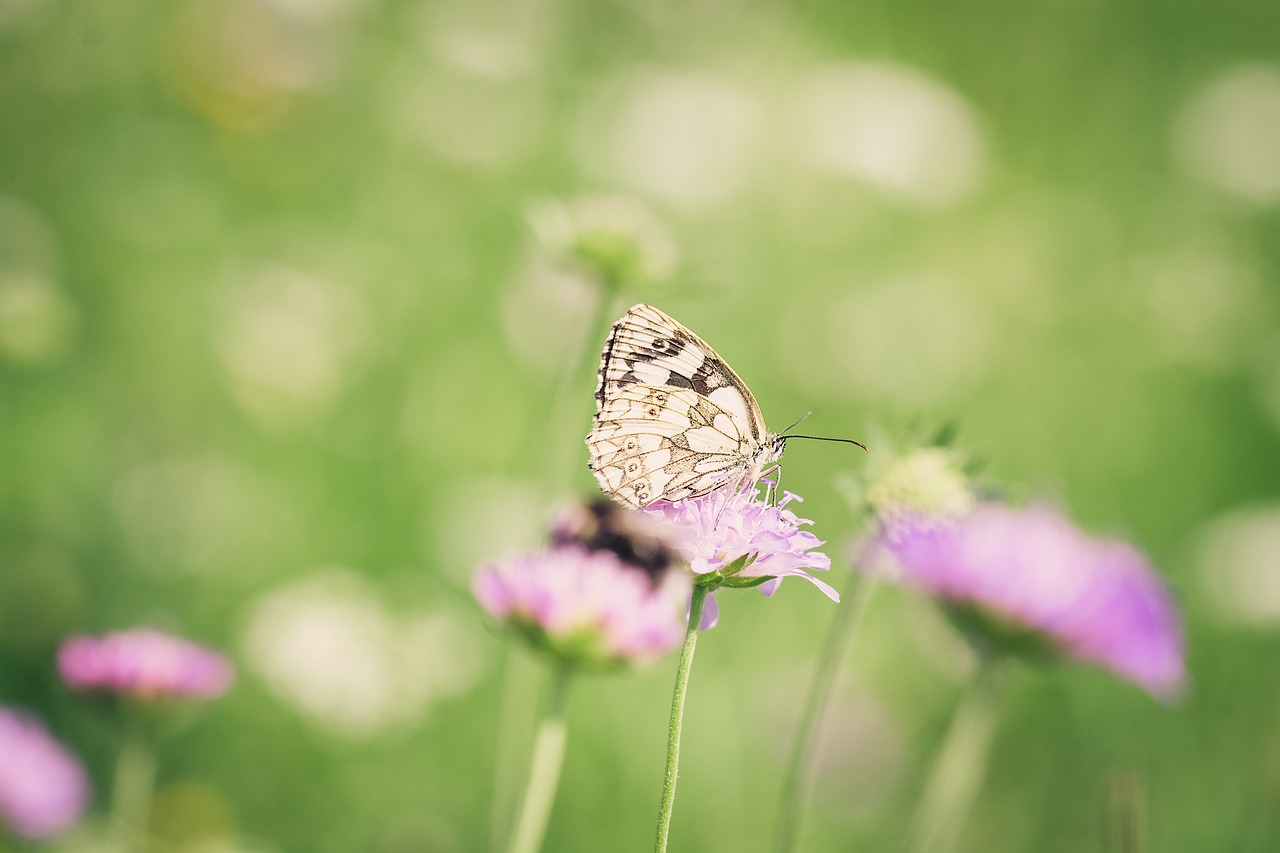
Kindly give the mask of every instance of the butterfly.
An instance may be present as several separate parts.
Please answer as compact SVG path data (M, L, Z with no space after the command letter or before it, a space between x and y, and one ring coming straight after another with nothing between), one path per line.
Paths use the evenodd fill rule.
M787 438L818 438L769 433L761 410L749 388L708 344L686 327L653 306L638 303L613 325L602 354L596 393L597 407L593 429L586 439L590 454L589 467L605 493L620 504L637 509L661 499L670 501L699 496L721 487L740 489L754 482L782 456Z

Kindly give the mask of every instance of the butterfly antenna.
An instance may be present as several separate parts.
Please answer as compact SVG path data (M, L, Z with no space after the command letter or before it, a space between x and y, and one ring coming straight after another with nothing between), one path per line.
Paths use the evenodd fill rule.
M788 440L791 439L803 439L827 441L832 442L849 443L858 446L864 450L869 452L866 445L858 441L850 439L826 437L820 437L804 435L787 435L778 437Z
M779 435L780 437L785 436L786 433L797 426L812 415L812 411L807 412L782 431Z

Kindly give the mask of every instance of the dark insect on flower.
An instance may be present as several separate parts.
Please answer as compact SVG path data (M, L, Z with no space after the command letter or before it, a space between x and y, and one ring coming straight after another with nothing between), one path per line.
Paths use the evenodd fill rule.
M576 544L591 552L606 551L618 557L623 563L642 570L655 585L679 560L672 528L649 516L623 508L605 499L597 499L584 504L577 504L565 510L552 524L551 543L553 548Z

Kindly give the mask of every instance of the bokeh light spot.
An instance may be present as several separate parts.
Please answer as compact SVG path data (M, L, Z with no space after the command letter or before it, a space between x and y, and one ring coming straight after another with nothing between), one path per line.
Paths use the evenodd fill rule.
M335 402L370 343L373 325L365 302L354 293L301 270L283 266L266 266L247 276L236 293L217 344L235 398L247 413L264 425L287 425L319 416Z
M1262 505L1232 510L1210 521L1197 536L1196 551L1200 583L1219 613L1230 620L1261 626L1280 626L1280 505Z
M75 316L73 304L59 291L52 281L32 273L7 273L0 270L0 356L14 363L39 364L54 360L65 352L70 342Z
M1174 132L1174 148L1177 161L1188 174L1243 200L1265 205L1280 202L1280 68L1262 64L1243 64L1225 69L1193 95L1178 118Z
M479 563L538 546L544 538L547 510L530 484L498 478L473 477L456 484L446 505L433 518L434 523L427 529L431 539L431 558L441 566L445 575L467 585ZM503 520L498 526L491 522L496 517Z
M373 586L351 571L327 568L268 592L250 605L243 641L248 664L277 699L331 733L347 739L364 740L388 729L418 726L435 703L469 690L482 673L483 663L474 627L442 610L406 616L394 615Z
M711 72L686 72L664 71L637 75L601 95L599 101L585 112L579 123L577 148L583 161L598 174L688 208L700 208L729 200L744 190L760 145L764 119L764 106L748 87L729 77Z
M792 124L801 153L814 168L857 179L897 199L925 207L942 207L959 201L977 188L986 165L985 143L974 108L960 94L922 72L909 67L871 64L851 64L821 70L802 85L795 107L796 119Z
M264 560L297 541L297 514L277 488L254 472L214 457L169 459L150 462L127 470L117 481L111 493L111 507L136 565L157 574L174 576L217 573L224 576L259 571Z
M1147 314L1154 323L1153 343L1162 356L1173 363L1191 365L1207 371L1218 372L1237 366L1243 353L1242 343L1251 337L1248 333L1259 317L1263 307L1257 273L1238 255L1184 248L1139 259L1135 264L1134 278L1145 298Z

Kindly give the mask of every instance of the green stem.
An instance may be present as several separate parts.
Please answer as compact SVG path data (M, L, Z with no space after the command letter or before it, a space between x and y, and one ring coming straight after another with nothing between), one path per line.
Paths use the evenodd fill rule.
M510 848L511 853L537 853L541 846L558 785L565 749L567 734L565 712L570 673L569 665L561 663L554 667L546 709L536 735L529 776Z
M812 787L815 770L816 734L820 729L836 674L850 649L867 609L875 583L872 577L851 569L848 587L838 608L811 685L783 781L775 846L777 853L788 853L795 848L803 809Z
M495 757L490 803L490 853L501 853L512 829L512 820L520 790L528 740L527 715L518 713L522 709L527 709L531 703L529 699L535 692L532 669L518 653L513 643L504 643L499 653L498 670L501 675L500 699L494 746Z
M916 818L912 853L946 853L954 849L984 776L992 737L997 719L1004 674L997 661L983 660L965 697L956 711L925 785Z
M684 708L688 682L695 650L704 601L709 591L708 587L696 583L693 589L687 628L676 676L669 727L666 770L658 820L655 853L663 853L667 850L669 831L675 795Z
M1107 853L1144 853L1148 848L1147 840L1146 799L1145 790L1140 777L1131 770L1121 770L1113 773L1108 782L1106 798L1107 826Z
M604 343L607 322L619 287L614 279L601 276L596 303L589 322L582 334L579 351L567 359L553 395L543 458L547 467L543 482L551 499L559 499L567 489L567 473L579 469L567 463L571 446L586 457L582 439L590 428L589 410L586 405L594 384L583 384L589 370L594 371L600 354L595 345ZM572 443L564 441L566 436L576 436Z
M145 848L150 809L153 792L156 766L154 753L146 736L137 726L132 726L125 734L117 760L114 779L111 824L115 845L125 853L134 853Z
M592 385L579 382L600 355L594 344L604 340L604 326L618 288L611 279L602 279L590 323L582 332L578 351L567 353L548 408L545 434L534 441L541 441L543 469L540 484L541 494L546 502L561 500L568 490L567 480L578 463L570 464L571 448L577 448L585 462L586 451L581 438L588 433L590 415L585 406L589 404ZM499 665L502 676L501 698L498 713L497 758L494 765L490 820L492 849L496 851L507 834L510 805L517 791L520 748L516 744L523 736L527 696L531 691L528 674L520 672L520 663L508 649Z

